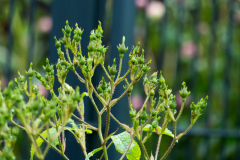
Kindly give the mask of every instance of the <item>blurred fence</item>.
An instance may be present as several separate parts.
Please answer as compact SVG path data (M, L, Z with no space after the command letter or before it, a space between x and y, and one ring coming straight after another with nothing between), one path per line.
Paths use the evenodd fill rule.
M54 44L53 36L61 37L61 29L68 18L72 27L76 21L84 29L83 42L83 52L87 53L88 35L92 29L96 28L97 24L97 20L101 20L105 29L104 44L110 46L111 53L108 59L112 59L117 52L115 46L121 42L121 37L125 34L128 47L132 46L134 42L140 40L145 51L147 57L153 59L153 70L162 70L167 83L173 88L173 93L177 93L181 86L181 82L185 81L192 92L190 99L195 102L200 98L208 94L209 98L208 105L204 113L197 123L189 132L175 147L168 159L240 159L240 44L240 2L233 0L170 0L158 1L163 7L163 16L157 18L152 17L146 12L152 0L144 5L134 5L138 1L122 0L100 0L78 1L73 0L66 2L62 0L56 1L22 0L18 1L14 0L6 1L0 1L1 23L0 33L3 38L0 38L0 55L6 55L0 61L2 69L0 69L0 75L8 80L12 79L16 74L16 68L24 71L28 66L29 62L33 61L36 67L41 66L44 62L44 57L49 57L53 64L56 62L56 51ZM38 31L39 20L46 15L52 18L52 29L49 37L49 32ZM190 121L190 109L186 106L185 113L179 123L178 132L182 132ZM124 118L128 113L128 107L113 110L121 120L127 123L128 120ZM88 144L89 150L93 150L98 145L94 142L98 139L93 135L90 139ZM87 119L95 124L97 120L91 113L91 109L86 110ZM163 149L160 150L160 154L169 146L169 139L165 138ZM29 153L25 152L21 159L28 159ZM96 83L100 78L96 76L94 80ZM116 159L113 152L110 159ZM72 81L68 82L76 86L76 82ZM154 141L155 136L149 141ZM71 159L75 159L74 155ZM153 148L157 147L152 145Z

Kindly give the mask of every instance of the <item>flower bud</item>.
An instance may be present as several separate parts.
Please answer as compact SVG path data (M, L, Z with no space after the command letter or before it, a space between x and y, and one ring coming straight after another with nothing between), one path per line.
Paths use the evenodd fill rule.
M22 84L25 80L25 77L19 73L21 72L19 71L18 70L19 80Z
M132 119L135 118L136 114L136 110L134 108L133 110L133 105L131 103L130 108L129 114Z
M30 79L34 74L34 73L32 69L32 63L30 63L30 67L27 73L26 71L26 73L29 77Z
M56 37L54 37L55 41L55 45L57 49L61 48L61 42L59 40L58 41Z
M155 119L152 123L152 127L155 128L158 126L158 121L156 120Z
M170 106L171 109L174 109L177 105L175 98L175 96L174 96L172 101L169 106Z
M70 26L69 25L68 21L66 21L66 23L65 29L66 35L65 33L66 37L70 37L70 34L72 30Z
M184 99L190 94L190 91L187 91L186 83L184 82L183 81L182 86L183 86L181 90L179 92L180 96Z
M125 46L125 36L123 36L122 40L122 44L119 44L117 47L120 54L120 58L122 58L124 53L128 50L128 47Z

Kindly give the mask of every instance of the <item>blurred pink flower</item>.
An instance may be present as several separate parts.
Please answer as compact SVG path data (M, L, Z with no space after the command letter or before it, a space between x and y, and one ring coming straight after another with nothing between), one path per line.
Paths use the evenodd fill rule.
M162 18L164 14L166 9L165 8L164 4L162 2L158 1L152 1L147 5L146 9L146 13L147 17L151 18L152 19L160 19Z
M147 4L148 0L135 0L135 3L138 8L144 8Z
M138 110L141 109L142 106L144 102L143 103L143 98L141 96L137 95L132 97L131 96L131 101L133 105L133 108Z
M39 20L37 25L40 31L44 33L47 33L51 31L52 27L52 18L49 16L43 16L45 17L41 17Z
M182 103L182 99L179 93L176 94L176 99L177 107L181 107Z
M191 41L184 43L181 47L181 54L186 57L192 57L196 52L196 47L195 43L194 43Z
M45 87L40 84L37 86L39 87L39 91L40 91L42 96L47 97L48 95L48 91Z

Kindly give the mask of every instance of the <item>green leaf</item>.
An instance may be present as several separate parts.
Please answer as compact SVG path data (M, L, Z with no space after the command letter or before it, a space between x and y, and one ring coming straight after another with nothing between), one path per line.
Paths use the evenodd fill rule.
M101 147L96 149L95 149L91 152L89 152L85 159L85 160L89 160L89 158L93 156L93 155L104 148Z
M173 138L174 138L174 136L172 132L168 129L166 128L163 134L167 135ZM148 124L143 128L143 131L148 131L148 130L151 126L152 125ZM157 126L158 131L161 132L161 127L159 126ZM154 128L153 132L156 132Z
M130 140L130 133L126 132L122 132L124 133L121 133L117 135L112 136L111 138L114 144L116 149L119 153L123 154L127 147ZM141 151L139 146L135 140L134 139L126 155L129 160L139 160L141 156Z
M56 132L56 129L55 128L51 128L47 130L46 130L41 133L41 136L46 139L48 140L49 139L48 136L48 130L49 130L49 134L51 138ZM36 141L38 147L40 147L44 140L39 136ZM32 159L35 153L35 150L33 146L33 145L32 143L30 153ZM51 142L52 146L53 144L54 146L59 145L58 139L56 138ZM59 128L60 130L60 127Z

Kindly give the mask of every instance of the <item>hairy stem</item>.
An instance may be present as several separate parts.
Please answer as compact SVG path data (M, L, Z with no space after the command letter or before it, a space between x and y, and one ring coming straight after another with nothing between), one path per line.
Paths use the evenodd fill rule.
M162 136L162 134L160 134L158 140L157 146L155 154L155 160L157 160L160 147Z

